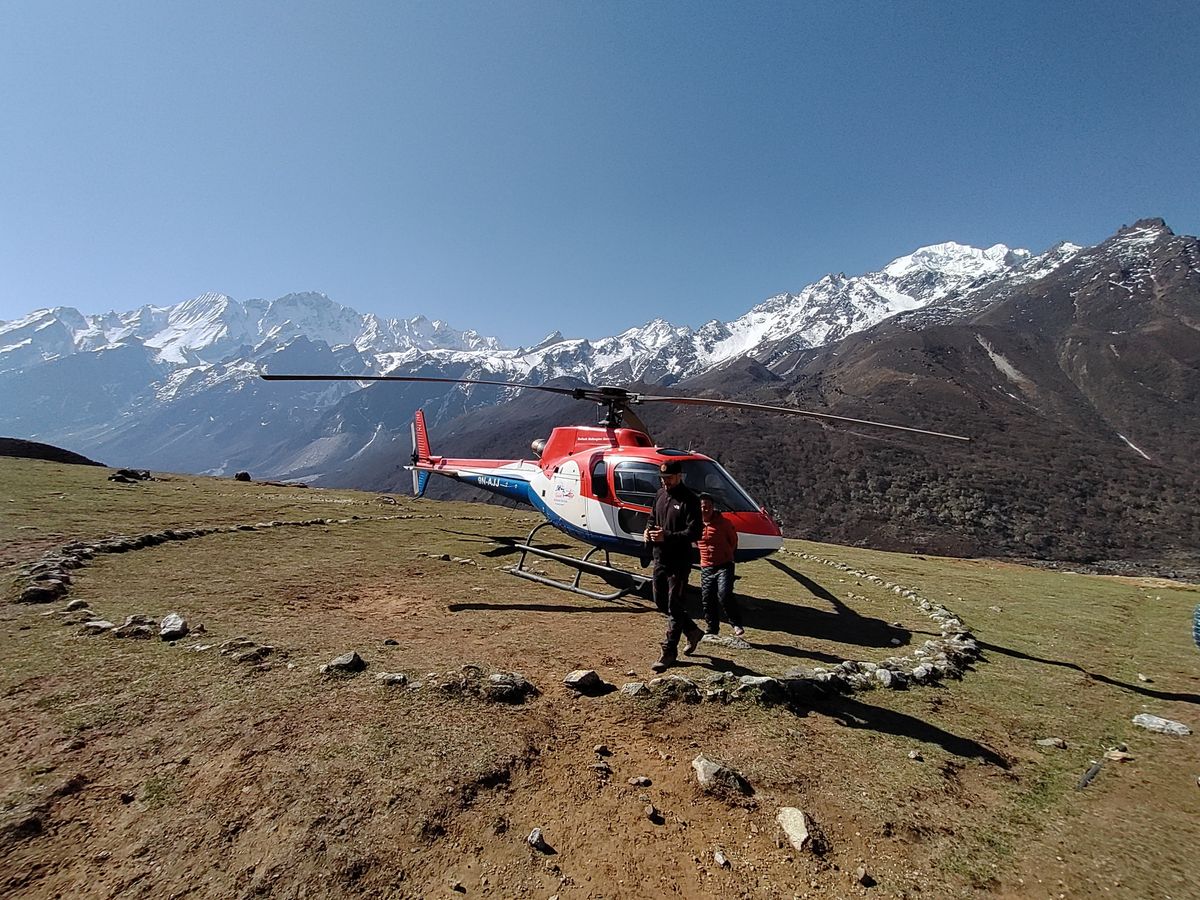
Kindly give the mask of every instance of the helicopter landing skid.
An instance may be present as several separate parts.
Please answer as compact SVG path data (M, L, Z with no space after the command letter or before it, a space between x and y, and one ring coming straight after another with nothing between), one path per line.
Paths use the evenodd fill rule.
M630 594L645 590L652 579L612 566L608 551L593 547L581 559L531 545L536 532L552 523L544 522L536 526L519 547L521 554L520 561L508 570L514 575L549 586L573 592L597 600L614 601ZM570 581L562 580L526 568L527 557L530 553L540 557L553 560L575 570L575 575ZM615 588L610 593L592 591L580 586L580 579L584 573L596 576ZM604 552L604 563L593 562L589 559L598 552Z

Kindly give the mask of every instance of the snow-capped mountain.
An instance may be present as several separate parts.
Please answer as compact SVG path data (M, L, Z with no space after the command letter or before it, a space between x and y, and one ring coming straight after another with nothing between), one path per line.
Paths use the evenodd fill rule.
M274 300L240 300L210 292L177 304L87 316L70 307L41 310L0 326L0 387L10 399L0 419L0 433L63 444L97 457L121 455L120 462L155 468L222 472L234 467L314 478L367 446L382 446L393 429L399 434L417 404L426 404L433 424L512 392L465 389L357 390L352 383L282 387L264 384L255 376L262 370L337 374L420 374L540 383L564 376L594 383L672 384L752 354L761 358L829 344L899 313L942 308L948 316L994 286L1043 278L1080 249L1065 243L1040 256L998 244L985 250L949 242L921 248L863 276L830 274L799 291L772 296L729 323L713 320L695 329L660 318L602 339L567 338L555 331L531 347L503 348L496 339L426 318L388 319L358 312L319 293L293 293Z
M460 332L442 322L419 316L407 320L382 319L373 314L363 315L318 293L293 293L272 301L254 300L239 302L223 294L207 293L169 307L144 306L131 312L86 316L69 306L36 311L21 319L0 325L0 371L11 371L70 355L135 342L152 350L156 362L185 367L221 362L233 354L248 355L250 349L265 343L281 344L300 336L335 347L352 346L371 355L435 349L470 351L500 348L497 340L470 331Z

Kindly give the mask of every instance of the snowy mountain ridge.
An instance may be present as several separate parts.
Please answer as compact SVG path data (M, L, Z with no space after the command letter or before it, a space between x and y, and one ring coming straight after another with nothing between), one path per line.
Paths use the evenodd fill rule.
M497 339L420 316L396 320L358 312L319 293L294 293L272 300L236 300L221 293L206 293L171 306L146 305L128 312L85 315L70 307L39 310L0 326L0 389L9 399L0 418L0 433L68 445L99 458L116 454L131 464L180 471L217 472L248 467L288 477L312 477L331 472L355 452L388 453L419 404L433 426L517 391L424 385L359 386L352 382L264 383L258 372L329 374L404 374L539 383L563 377L599 384L672 384L750 355L765 365L795 351L826 345L901 313L953 318L996 286L1047 277L1081 249L1064 243L1039 256L998 244L983 250L946 241L898 258L879 271L856 276L829 274L799 291L772 296L729 323L713 320L695 328L658 318L600 339L568 338L556 330L531 347L504 348Z

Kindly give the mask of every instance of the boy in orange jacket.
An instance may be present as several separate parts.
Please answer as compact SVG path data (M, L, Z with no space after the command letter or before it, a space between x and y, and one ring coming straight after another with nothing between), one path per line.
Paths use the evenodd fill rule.
M733 599L734 557L738 542L736 529L731 522L716 510L712 496L701 492L699 496L703 531L697 543L700 555L701 577L701 595L708 634L718 634L722 610L737 637L744 634L740 613Z

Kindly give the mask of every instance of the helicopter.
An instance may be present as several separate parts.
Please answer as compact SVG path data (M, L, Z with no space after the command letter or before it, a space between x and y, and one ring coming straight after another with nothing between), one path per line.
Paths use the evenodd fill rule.
M542 384L428 376L260 374L267 381L414 382L495 386L553 393L596 403L604 412L597 426L561 426L531 443L532 459L467 459L433 455L422 409L417 409L411 426L413 493L423 497L432 473L532 506L544 517L519 546L521 560L508 571L518 576L600 600L614 600L633 592L645 593L650 578L612 565L610 554L617 553L645 561L648 551L643 536L659 485L661 463L679 461L686 486L712 496L716 508L734 524L738 537L735 561L744 562L768 556L782 547L782 532L765 507L755 501L717 461L699 452L655 446L646 427L631 408L648 402L754 410L888 429L969 442L969 437L794 408L704 397L651 395L615 386L562 387ZM533 544L535 535L549 526L591 547L581 559ZM527 554L556 561L576 570L570 582L555 578L526 566ZM603 593L581 586L580 578L585 573L598 577L614 589ZM591 559L602 552L604 563Z

